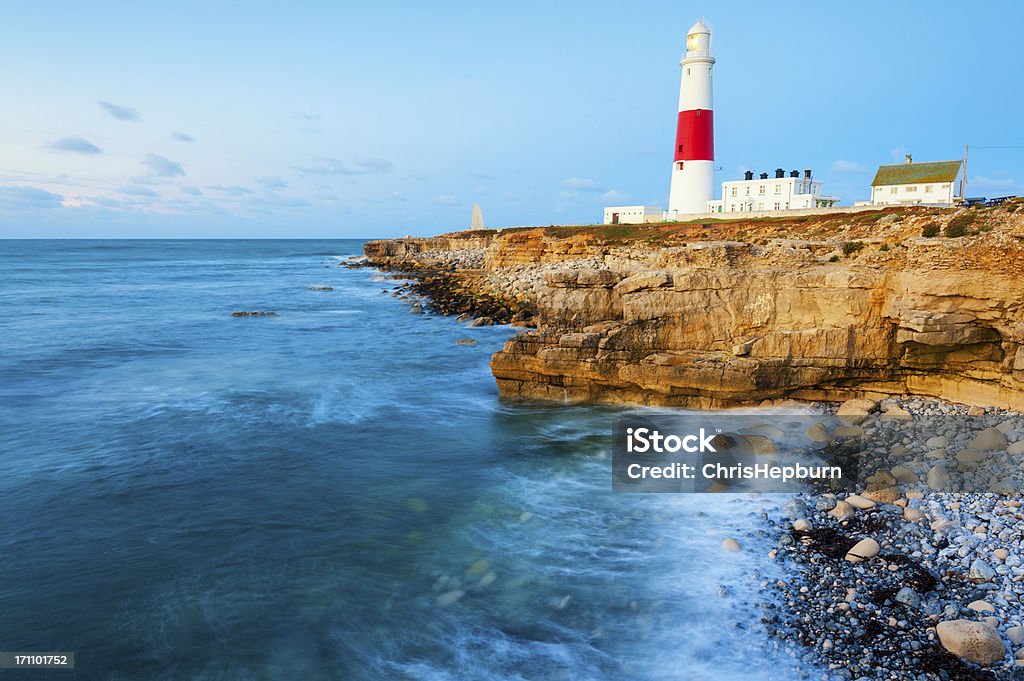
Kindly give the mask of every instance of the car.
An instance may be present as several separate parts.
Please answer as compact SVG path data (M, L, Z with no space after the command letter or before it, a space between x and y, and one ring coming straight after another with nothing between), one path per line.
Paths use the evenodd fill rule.
M963 200L961 204L962 207L973 207L977 206L984 205L986 201L986 197L970 197Z

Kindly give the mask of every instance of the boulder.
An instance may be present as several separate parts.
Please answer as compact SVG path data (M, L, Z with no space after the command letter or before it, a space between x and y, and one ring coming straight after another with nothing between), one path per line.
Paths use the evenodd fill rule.
M877 409L877 402L868 399L854 398L846 401L838 408L837 414L843 422L851 425L855 425L865 420L871 413Z
M983 600L975 600L967 605L967 608L973 611L981 613L987 612L991 613L995 613L995 607L989 603Z
M845 501L840 500L836 502L836 505L829 512L830 515L841 521L846 519L854 515L855 511L853 506Z
M831 442L834 438L825 425L821 423L815 423L806 430L805 434L812 442L821 443Z
M1007 628L1005 632L1007 637L1013 645L1018 646L1024 644L1024 626L1016 625Z
M741 550L741 547L738 541L732 538L727 538L722 541L721 546L724 551L731 552L737 552Z
M927 517L925 513L921 509L910 507L906 507L903 511L903 519L909 522L916 522Z
M929 487L936 491L942 491L950 483L950 476L946 469L942 464L938 464L930 469L927 475L926 481Z
M1007 449L1008 444L1004 434L996 427L991 427L980 432L972 441L969 446L969 449L980 450L1003 450Z
M985 623L960 619L940 622L936 627L936 632L943 647L948 651L962 659L986 666L1000 662L1006 656L1006 649L996 629Z
M877 541L871 538L865 538L853 546L847 553L845 557L846 560L853 563L858 563L876 556L880 550L880 546Z
M847 497L846 502L853 507L860 510L864 510L872 508L876 505L875 501L864 496L854 494Z

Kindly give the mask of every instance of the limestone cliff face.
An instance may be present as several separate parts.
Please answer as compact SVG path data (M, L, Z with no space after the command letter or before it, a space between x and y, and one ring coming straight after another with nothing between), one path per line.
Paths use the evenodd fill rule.
M755 403L768 398L843 399L856 395L920 394L971 404L1024 409L1024 210L986 213L983 232L960 238L921 238L921 225L936 219L934 212L890 220L884 215L873 223L845 229L842 239L759 238L757 244L748 241L644 242L633 239L610 240L544 229L469 237L461 248L481 249L488 282L538 275L540 283L526 289L535 299L538 329L519 334L492 358L491 367L503 396L576 402L593 401L709 407ZM387 249L437 249L437 239ZM366 249L372 259L381 259L379 245ZM864 241L848 241L861 230ZM953 212L938 216L948 222Z

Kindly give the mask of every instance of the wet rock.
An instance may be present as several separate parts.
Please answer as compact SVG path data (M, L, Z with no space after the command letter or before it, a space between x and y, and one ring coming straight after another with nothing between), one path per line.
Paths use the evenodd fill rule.
M466 592L460 589L456 589L447 592L437 597L436 601L437 605L444 607L452 605L462 598Z
M307 287L309 291L322 292L332 292L334 289L330 286L315 285L311 285Z
M471 322L467 326L477 328L475 327L494 326L494 320L490 317L478 317Z
M463 338L457 340L456 343L458 345L463 345L467 346L471 345L475 345L479 342L474 339Z
M239 311L231 313L231 317L258 317L277 316L277 313L273 311Z
M731 552L736 552L741 550L741 546L737 540L733 538L726 538L721 542L721 547L724 551Z

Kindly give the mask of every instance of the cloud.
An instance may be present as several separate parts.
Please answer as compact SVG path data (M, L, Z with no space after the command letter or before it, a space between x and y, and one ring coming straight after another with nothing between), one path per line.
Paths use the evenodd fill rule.
M629 195L624 194L616 190L612 189L600 195L601 200L608 202L623 202L630 198Z
M178 189L183 193L193 196L202 196L203 192L199 188L191 186L183 186Z
M119 188L120 193L128 196L145 197L155 198L160 196L158 193L146 187L138 185L126 185Z
M309 122L316 122L321 120L321 115L314 114L298 111L293 111L292 114L294 118L304 121Z
M286 188L289 185L286 181L279 177L258 177L253 181L268 189L274 191Z
M118 120L136 122L141 120L141 114L137 111L129 107L112 103L108 101L100 100L97 103L101 108L114 118Z
M575 177L566 179L562 182L562 186L568 189L576 191L601 191L602 188L599 183L589 178L582 178Z
M968 179L967 185L968 191L975 195L978 192L1008 192L1016 189L1017 185L1016 181L1011 178L991 178L984 176L978 175Z
M832 163L832 171L840 173L859 173L866 172L868 169L859 162L840 159Z
M580 195L575 191L563 190L558 195L560 199L568 201L575 200Z
M901 162L905 161L905 157L908 151L905 147L899 146L890 150L890 157L895 161Z
M186 174L181 165L160 155L151 153L147 153L144 159L141 163L147 167L153 175L164 177L183 176Z
M393 163L385 159L361 157L357 157L355 160L356 165L364 172L369 173L382 173L391 171L393 168Z
M62 196L39 188L27 186L0 186L0 209L11 210L49 209L61 207L63 200Z
M90 155L99 154L103 152L100 148L83 138L79 137L67 137L52 141L47 145L51 150L71 152Z
M357 158L354 163L355 167L351 167L340 160L335 158L321 158L313 158L310 164L303 166L293 166L293 168L303 174L328 175L355 175L388 172L393 168L393 164L385 159Z
M213 185L208 187L208 189L223 192L231 196L239 196L253 193L253 190L249 188L236 185Z
M455 197L448 195L439 195L434 198L432 202L445 206L455 206L459 205L459 201Z
M188 134L180 131L175 131L169 136L171 140L189 143L194 142L195 138Z

